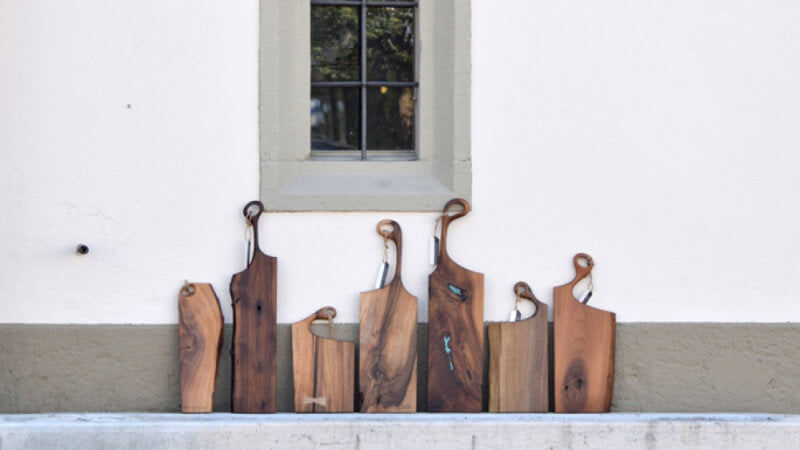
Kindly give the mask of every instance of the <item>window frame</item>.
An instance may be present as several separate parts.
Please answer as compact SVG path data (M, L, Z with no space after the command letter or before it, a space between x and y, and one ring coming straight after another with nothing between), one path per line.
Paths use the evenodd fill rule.
M455 196L471 199L470 93L471 75L470 53L471 37L470 0L421 0L416 9L415 63L418 83L415 121L416 158L412 160L390 160L378 158L358 162L333 158L313 159L310 148L310 0L260 0L259 107L260 197L269 211L438 211L445 202Z

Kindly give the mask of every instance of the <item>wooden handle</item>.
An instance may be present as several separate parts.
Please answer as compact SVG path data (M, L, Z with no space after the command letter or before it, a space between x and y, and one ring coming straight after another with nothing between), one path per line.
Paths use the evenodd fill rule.
M309 335L311 334L310 327L311 323L316 320L327 320L332 319L336 317L337 312L335 308L331 306L326 306L321 308L314 313L297 323L306 323Z
M259 250L258 231L258 220L260 216L264 211L264 207L263 203L257 200L255 200L246 204L243 210L243 214L249 223L253 227L254 247L255 251Z
M471 211L471 206L467 200L460 198L455 198L448 202L443 209L441 220L442 220L441 226L442 226L441 232L440 249L440 263L449 260L449 256L446 247L447 231L450 223L459 218L466 216ZM457 205L461 206L464 210L451 215L449 213L452 208Z
M469 213L471 208L469 203L467 200L460 198L454 198L447 203L443 209L443 215L448 217L452 220L454 220L464 216ZM450 210L456 205L460 205L464 210L452 215L449 214Z
M543 303L538 300L535 296L530 287L527 283L523 281L518 281L514 286L514 292L519 298L523 298L530 301L534 304L536 308L534 313L529 319L537 316L542 309Z
M401 272L402 274L402 231L400 226L396 221L387 219L379 222L376 228L379 235L386 239L393 241L395 243L396 251L395 274L392 283L396 280L402 284ZM387 230L388 226L392 229Z
M582 279L589 275L593 268L594 264L593 260L591 256L585 253L579 253L574 256L573 261L576 273L575 278L567 285L573 286ZM580 264L580 260L586 260L587 266L585 267Z
M335 308L330 306L327 306L320 309L316 312L316 318L313 320L328 320L332 319L336 317L337 312Z
M530 287L527 283L523 281L518 281L514 286L514 291L517 296L527 299L533 302L538 303L538 301L532 291Z

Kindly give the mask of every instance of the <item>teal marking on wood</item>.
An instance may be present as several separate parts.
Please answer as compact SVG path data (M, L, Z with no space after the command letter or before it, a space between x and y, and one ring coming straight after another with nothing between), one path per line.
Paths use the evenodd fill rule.
M448 283L448 287L451 292L452 293L461 299L461 301L466 301L467 297L467 291L452 284Z
M451 349L449 346L450 336L446 336L442 339L444 339L444 349L448 357L450 371L454 371L454 366L451 357Z

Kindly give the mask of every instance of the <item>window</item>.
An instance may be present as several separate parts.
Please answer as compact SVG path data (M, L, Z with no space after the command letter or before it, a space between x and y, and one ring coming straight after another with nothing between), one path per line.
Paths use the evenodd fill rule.
M327 0L323 6L321 0L260 0L259 120L260 197L269 211L439 211L442 205L455 196L471 199L470 124L470 28L470 0L422 0L417 3L386 0ZM410 61L405 72L392 74L377 69L370 76L370 49L369 22L371 10L386 12L385 17L412 23L409 27ZM344 35L341 22L316 26L312 34L312 8L353 8L368 37ZM327 97L314 90L321 113L329 114L325 124L317 123L318 146L338 147L313 150L312 135L312 116L309 112L313 89L327 88ZM349 97L344 86L322 86L327 81L311 69L315 57L317 64L338 66L337 81L353 83ZM335 42L329 50L337 53L312 56L312 39ZM396 128L370 136L370 129L380 129L386 123ZM366 89L366 115L361 115L361 92ZM384 111L380 106L383 96L394 96ZM370 120L377 119L378 127L362 123ZM314 37L322 30L328 30L327 36ZM367 53L361 53L362 42L367 44ZM414 85L393 86L397 81ZM360 75L363 68L368 69L366 78ZM355 64L351 64L354 53L359 56ZM361 63L362 54L367 57L366 65ZM369 107L373 100L379 106ZM330 121L336 118L336 129ZM360 19L365 12L368 20ZM401 103L407 109L399 111Z
M311 0L311 102L310 121L312 158L334 157L363 160L385 157L396 159L415 159L414 116L417 85L414 62L415 12L417 2L387 0L379 1L355 0L345 1Z

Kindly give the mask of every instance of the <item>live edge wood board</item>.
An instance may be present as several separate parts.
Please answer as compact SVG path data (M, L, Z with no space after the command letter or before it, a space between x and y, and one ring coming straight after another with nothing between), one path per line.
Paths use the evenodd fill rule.
M219 301L211 285L206 283L186 284L179 292L179 343L181 411L185 413L207 413L212 411L212 400L223 336L223 318Z
M405 290L401 279L402 267L402 232L398 222L385 220L378 223L378 234L396 243L396 268L393 280L383 288L360 293L359 362L359 408L361 412L407 413L416 412L417 356L417 299Z
M467 269L457 264L449 257L446 246L448 228L451 222L466 215L470 209L469 203L462 199L453 199L445 206L441 220L441 241L438 266L429 277L428 375L427 398L428 410L434 412L480 412L482 405L482 370L484 334L483 329L484 275ZM456 205L462 205L463 211L449 216L449 210Z
M577 276L570 283L554 288L554 381L555 411L580 413L599 412L608 412L611 406L614 380L615 330L616 314L588 306L578 301L573 294L573 288L578 281L590 274L594 263L589 255L578 253L573 260ZM580 261L586 261L586 266L581 265Z
M535 304L536 310L533 316L523 320L512 322L490 323L488 327L490 360L489 369L489 412L547 412L549 407L548 380L548 307L536 299L527 283L519 282L515 285L514 290L518 297L528 299Z
M310 329L313 320L332 320L337 311L331 307L325 307L301 321L291 324L295 412L303 413L313 412L317 413L354 412L355 368L355 346L353 342L324 338L314 335Z
M232 384L231 400L233 413L275 413L276 401L276 346L277 324L277 258L265 254L260 251L258 237L258 220L264 206L259 202L250 202L243 211L253 228L253 257L245 271L233 275L230 290L233 301Z

